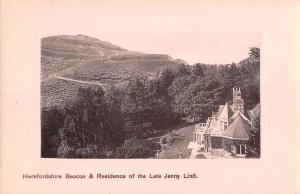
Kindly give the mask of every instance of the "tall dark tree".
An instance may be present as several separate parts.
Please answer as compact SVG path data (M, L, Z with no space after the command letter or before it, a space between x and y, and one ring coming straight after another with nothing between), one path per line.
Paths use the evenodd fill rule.
M193 75L201 77L204 77L205 76L204 73L203 69L202 64L198 63L196 64L195 65L192 72L193 74Z
M184 64L180 64L177 70L177 77L189 75L191 74L190 70L187 65Z
M88 89L79 88L77 100L71 108L72 109L66 111L66 118L64 122L64 126L61 132L61 136L62 140L60 148L58 150L58 154L62 156L66 156L65 151L68 153L73 150L76 151L75 155L69 157L83 157L87 156L91 157L91 155L87 154L91 149L96 154L92 157L105 157L106 152L113 149L117 144L115 141L116 132L114 129L114 121L111 120L107 105L105 102L103 90L99 89L95 90L96 89L86 88Z
M165 69L161 72L161 76L159 78L160 89L164 91L168 90L167 89L172 83L175 77L176 76L174 71L172 69L168 68Z
M251 131L250 136L250 142L248 144L247 148L246 157L253 158L259 158L260 156L260 117L256 117L253 122L254 129Z
M56 157L56 151L59 146L60 142L60 140L58 134L58 130L63 126L64 118L64 114L58 109L54 107L55 108L53 108L49 110L42 110L41 115L41 155L42 157L51 158Z
M122 113L124 117L124 129L126 132L127 137L135 135L140 136L151 126L149 115L151 114L151 108L149 104L149 93L147 90L147 83L145 78L133 78L129 83L126 89L124 98L122 102Z

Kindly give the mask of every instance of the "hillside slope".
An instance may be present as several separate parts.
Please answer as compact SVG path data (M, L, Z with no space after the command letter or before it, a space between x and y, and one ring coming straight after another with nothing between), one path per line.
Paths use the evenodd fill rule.
M46 37L41 39L41 94L42 98L41 107L61 106L71 100L73 96L77 93L78 87L84 85L79 83L59 79L59 77L88 82L120 86L124 86L132 77L139 75L155 78L159 72L166 68L176 68L179 64L185 62L182 60L173 60L170 56L161 54L147 54L128 50L112 44L108 42L103 41L83 35L63 35L59 36ZM86 87L90 84L84 84Z
M98 58L115 55L126 54L130 54L132 52L112 44L108 42L102 41L97 39L82 35L78 35L74 36L70 35L63 35L59 36L46 37L42 39L41 50L43 55L49 56L53 56L67 58L84 58L82 59Z

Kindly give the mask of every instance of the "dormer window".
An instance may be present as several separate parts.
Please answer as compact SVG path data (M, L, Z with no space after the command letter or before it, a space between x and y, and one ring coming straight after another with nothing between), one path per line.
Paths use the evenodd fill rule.
M228 127L228 122L224 122L224 129L225 131Z

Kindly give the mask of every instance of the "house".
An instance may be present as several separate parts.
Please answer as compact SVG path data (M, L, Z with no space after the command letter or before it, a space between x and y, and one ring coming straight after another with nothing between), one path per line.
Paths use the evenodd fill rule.
M239 156L245 156L246 152L247 144L250 139L250 133L253 128L253 120L260 112L259 103L253 110L249 111L245 111L244 101L242 97L241 88L233 87L233 102L230 106L226 101L225 105L219 105L219 108L217 112L212 112L212 116L207 119L206 123L202 123L196 124L195 130L193 133L193 141L198 147L202 149L206 152L212 152L213 150L222 149L227 152Z

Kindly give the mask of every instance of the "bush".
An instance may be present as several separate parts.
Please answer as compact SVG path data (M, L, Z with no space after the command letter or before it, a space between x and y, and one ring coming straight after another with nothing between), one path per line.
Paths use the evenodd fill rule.
M62 141L60 146L57 150L57 156L60 158L74 158L76 154L76 152L72 147L68 146L67 142L65 141L66 140Z
M88 145L88 146L84 148L80 148L76 150L76 158L97 158L99 154L98 153L98 146L94 145L90 145L92 144Z
M214 149L218 149L223 147L222 142L222 137L211 137L211 147Z
M158 147L153 144L145 142L143 141L145 140L137 139L136 137L132 137L134 138L127 139L122 146L117 148L116 151L115 157L118 158L148 158L154 155L155 154Z

